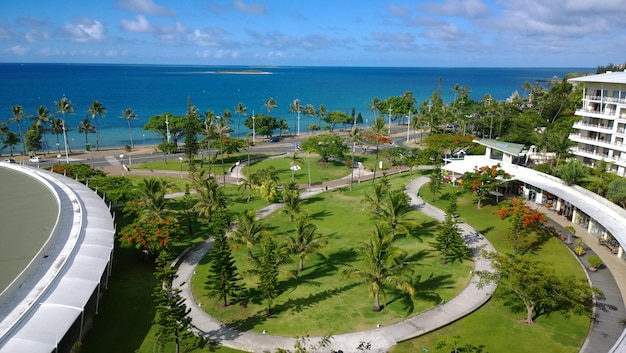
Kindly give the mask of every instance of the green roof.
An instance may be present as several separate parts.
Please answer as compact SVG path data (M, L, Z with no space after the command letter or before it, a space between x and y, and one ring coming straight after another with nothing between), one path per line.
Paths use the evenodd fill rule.
M506 142L501 141L492 139L477 139L473 142L483 145L510 155L518 156L525 155L526 151L525 145L516 143Z

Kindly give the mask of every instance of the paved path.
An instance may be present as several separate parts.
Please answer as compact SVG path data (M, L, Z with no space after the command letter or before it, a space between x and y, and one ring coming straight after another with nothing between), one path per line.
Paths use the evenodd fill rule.
M372 330L332 336L330 345L324 351L336 351L341 350L345 352L356 351L356 347L362 342L371 343L371 352L384 352L397 343L430 332L471 313L487 302L495 289L495 285L490 285L480 289L476 286L478 277L474 274L465 289L454 298L428 311L392 325L380 327ZM243 332L225 325L208 315L193 299L190 283L195 267L211 248L214 240L208 239L187 253L179 263L177 280L173 284L182 290L181 294L185 299L185 303L191 310L190 314L196 333L206 338L219 341L222 345L245 351L254 352L274 351L278 348L293 350L295 341L294 337L278 336L247 331ZM410 197L412 206L437 220L443 220L443 212L423 202L417 195L417 190L429 181L429 177L420 177L407 184L406 191ZM485 238L466 224L461 224L462 234L476 255L482 250L493 251L495 250ZM478 255L475 264L475 270L491 270L490 261ZM271 205L262 210L258 214L267 215L276 209L278 205ZM333 187L345 186L350 179L343 177L343 182L328 183ZM311 338L311 344L318 342L320 338Z

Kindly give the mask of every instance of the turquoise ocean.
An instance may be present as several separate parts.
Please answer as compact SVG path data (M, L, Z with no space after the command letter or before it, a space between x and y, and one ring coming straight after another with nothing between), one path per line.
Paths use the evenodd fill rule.
M86 116L89 105L94 99L102 102L107 109L106 118L98 119L100 147L117 147L129 144L127 121L121 118L122 111L130 106L139 118L131 121L133 139L136 146L160 143L159 138L154 133L141 129L150 117L167 112L177 115L185 115L188 96L201 112L212 110L218 115L228 108L233 114L233 136L242 137L250 132L234 112L237 103L242 102L247 108L249 117L254 112L268 113L262 104L271 96L277 101L278 108L271 111L272 116L285 119L291 126L290 132L295 131L293 114L288 113L289 106L297 97L303 105L311 103L317 108L322 103L329 111L338 110L350 113L353 108L371 122L375 114L367 108L375 96L383 99L412 91L419 105L435 91L441 78L441 91L445 101L450 102L454 96L452 89L455 84L471 87L470 97L479 101L487 92L498 100L505 100L516 90L521 93L524 82L543 82L556 76L560 78L570 72L594 72L592 68L449 68L399 67L264 67L140 65L56 64L29 64L8 63L0 65L0 120L6 122L12 115L12 105L22 105L26 114L36 115L39 105L45 105L52 113L56 113L55 102L66 96L72 103L76 113L67 116L68 142L74 150L84 149L85 137L75 129ZM301 116L300 132L305 133L307 124L317 122L316 118ZM89 143L95 145L95 134L90 134ZM17 132L17 124L11 124L11 129ZM54 136L47 139L54 145ZM31 122L25 122L24 130ZM50 146L50 150L55 150L57 146Z

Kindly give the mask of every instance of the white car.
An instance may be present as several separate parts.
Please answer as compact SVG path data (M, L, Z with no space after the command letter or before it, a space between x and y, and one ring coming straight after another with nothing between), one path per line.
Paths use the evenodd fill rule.
M36 156L31 156L33 157L30 157L29 161L33 163L37 163L41 162L41 161L40 157Z

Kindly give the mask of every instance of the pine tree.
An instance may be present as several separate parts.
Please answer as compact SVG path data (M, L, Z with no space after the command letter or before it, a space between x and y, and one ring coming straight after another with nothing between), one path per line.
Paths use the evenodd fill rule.
M260 261L259 278L259 287L262 298L267 300L267 315L272 316L272 309L273 299L279 294L278 285L278 276L279 272L278 265L279 261L277 251L277 245L274 239L268 237L263 240L262 247L262 253Z
M464 259L471 258L471 250L462 238L457 222L457 207L456 197L453 196L447 209L444 221L439 225L434 244L435 249L441 252L442 256L442 264L447 264L449 259L458 259L462 261Z
M226 231L228 224L228 219L225 212L219 212L213 220L214 244L209 256L211 264L211 270L206 283L206 287L209 295L216 296L223 300L223 305L228 307L229 303L228 297L231 297L231 302L235 300L244 287L239 283L242 279L238 272L231 250L226 237Z
M178 288L173 288L173 281L176 277L176 269L169 265L169 255L166 251L162 251L157 260L155 275L157 282L153 296L155 297L157 313L155 321L159 326L157 339L163 347L169 341L173 340L175 343L175 352L178 353L183 342L189 342L195 337L190 330L192 320L189 316L190 309L188 309L184 303L184 299L180 294L181 290Z

